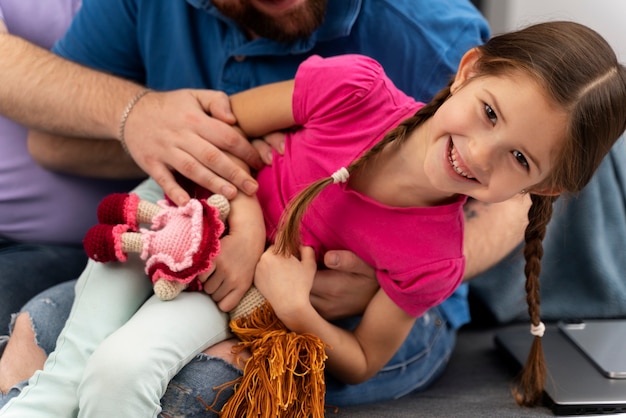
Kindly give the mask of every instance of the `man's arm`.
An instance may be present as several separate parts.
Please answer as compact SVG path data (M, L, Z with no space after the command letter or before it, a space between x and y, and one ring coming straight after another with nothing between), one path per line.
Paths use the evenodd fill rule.
M468 201L464 207L465 215L464 252L466 259L466 267L464 277L465 281L469 280L493 267L518 246L523 240L525 228L528 223L527 214L531 203L529 195L520 195L504 202L493 204L489 204L472 200Z
M127 147L136 164L146 173L153 177L170 197L178 204L186 203L190 196L175 182L171 169L176 170L204 187L232 198L237 193L233 185L250 194L255 192L257 186L254 179L222 153L221 148L238 156L255 168L263 166L259 155L246 139L229 126L234 122L227 98L223 93L205 90L181 90L167 93L149 93L137 102L126 120L124 131ZM130 103L144 88L137 84L96 71L66 60L21 38L5 33L0 33L0 73L4 81L0 84L0 113L29 127L53 133L81 138L119 140L120 122ZM80 154L87 158L95 153L69 150L70 155ZM63 157L62 153L57 153L56 157ZM55 162L60 166L63 160Z
M21 38L5 33L0 33L0 73L4 81L0 84L0 113L27 126L68 134L87 137L116 138L116 128L123 108L134 95L141 90L141 86L91 70L63 59Z
M123 150L121 144L117 141L98 139L89 139L60 136L41 131L30 130L28 137L28 148L32 157L40 166L53 171L87 177L110 179L129 179L146 177L146 173L138 166L130 155Z

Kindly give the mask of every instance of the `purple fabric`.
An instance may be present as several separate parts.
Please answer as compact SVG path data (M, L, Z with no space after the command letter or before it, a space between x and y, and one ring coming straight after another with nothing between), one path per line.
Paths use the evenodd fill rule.
M31 158L27 150L26 138L27 132L25 128L0 116L0 142L2 146L0 157L0 237L16 241L28 242L80 244L87 229L96 222L96 209L99 202L105 195L113 192L130 190L137 182L92 180L49 172L39 167ZM73 16L80 7L81 0L0 0L0 16L11 34L23 37L40 46L49 49L67 30Z

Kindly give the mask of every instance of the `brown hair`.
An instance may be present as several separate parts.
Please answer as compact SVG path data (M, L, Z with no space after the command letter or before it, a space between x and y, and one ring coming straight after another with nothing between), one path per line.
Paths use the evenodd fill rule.
M599 34L587 27L573 22L549 22L532 26L522 30L494 37L480 48L483 56L478 63L479 74L499 74L521 69L543 86L549 98L569 114L565 140L549 176L539 187L573 193L579 192L589 181L604 157L619 137L626 129L626 68L619 63L612 48ZM533 326L540 326L540 305L539 277L543 252L542 242L552 213L552 205L557 197L534 194L530 189L532 204L528 213L529 224L526 229L524 253L528 312ZM546 373L540 336L536 336L518 386L514 391L516 401L520 404L529 406L538 404L542 399Z
M618 138L626 129L626 68L619 64L613 50L599 34L587 27L573 22L546 22L494 37L478 48L481 54L476 64L477 76L512 75L521 71L530 76L543 87L548 98L569 114L565 140L548 178L536 188L574 193L581 190L589 181L604 157ZM528 213L529 224L526 228L524 254L528 310L533 326L540 326L540 308L539 277L543 252L542 242L552 213L552 205L557 197L534 194L531 188L532 205ZM300 222L310 202L333 180L326 178L313 183L292 200L284 214L276 238L276 252L298 254ZM387 145L400 145L412 130L431 117L450 95L449 84L431 102L386 135L382 140L347 167L350 173L361 169ZM528 360L515 393L516 401L522 405L535 405L541 401L546 375L540 336L536 336Z

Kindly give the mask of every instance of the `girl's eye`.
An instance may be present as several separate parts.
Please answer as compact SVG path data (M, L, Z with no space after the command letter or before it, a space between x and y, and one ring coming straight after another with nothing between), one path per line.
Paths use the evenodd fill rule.
M517 151L513 151L513 155L514 157L518 162L518 163L526 169L528 170L529 169L529 165L527 160L523 154L521 152Z
M485 103L484 105L484 109L486 117L490 120L490 121L494 126L496 123L498 118L496 113L495 112L491 107L491 106Z

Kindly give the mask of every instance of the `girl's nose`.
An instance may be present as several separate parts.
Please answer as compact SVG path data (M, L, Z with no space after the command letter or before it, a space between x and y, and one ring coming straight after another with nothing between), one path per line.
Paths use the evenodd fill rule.
M489 141L482 139L471 141L469 149L470 150L471 162L474 170L479 170L484 173L489 173L495 161L496 155L494 147L488 143Z

